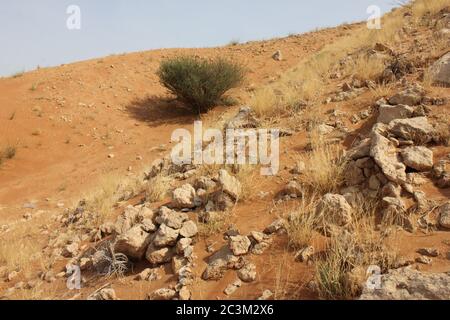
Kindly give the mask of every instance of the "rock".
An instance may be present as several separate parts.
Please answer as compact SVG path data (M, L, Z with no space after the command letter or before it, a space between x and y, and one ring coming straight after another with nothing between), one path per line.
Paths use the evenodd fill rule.
M221 191L214 193L214 199L213 197L214 203L214 207L216 207L212 210L225 211L231 209L235 206L236 202L231 196Z
M416 257L416 262L419 263L427 265L433 264L431 263L433 262L431 258L425 256L421 256L417 258Z
M156 266L170 262L175 254L175 252L173 248L165 248L159 249L154 247L153 245L149 245L146 252L146 258L152 266Z
M187 301L191 300L192 296L192 294L188 288L184 286L180 289L180 290L178 294L179 296L179 300L182 301Z
M283 60L283 56L280 50L277 50L272 56L272 58L276 61L281 61Z
M264 231L264 233L269 234L273 234L278 232L282 230L286 230L286 222L284 219L280 218L271 223Z
M152 238L150 234L143 230L141 225L136 225L126 232L120 235L117 239L115 246L115 251L124 254L129 257L134 259L141 260L143 257L149 244L150 244Z
M242 286L242 281L239 279L238 279L232 283L233 284L228 285L224 291L224 293L228 296L232 295L236 290Z
M104 288L100 290L95 292L89 296L88 295L87 300L96 300L103 301L114 300L118 300L115 291L111 288Z
M349 162L346 168L346 170L345 181L346 185L350 187L359 185L365 182L366 181L366 177L364 175L363 169L362 169L358 167L357 168L356 161L353 161Z
M259 120L255 117L253 110L249 107L241 107L237 115L235 116L226 124L225 129L244 129L257 128L261 125L260 124Z
M183 238L179 240L176 246L176 250L177 254L182 255L184 255L185 250L189 247L190 247L192 243L192 239L190 238Z
M433 151L425 147L421 146L412 146L414 147L409 147L402 150L401 153L403 160L404 164L409 167L418 171L428 171L432 169L433 165Z
M225 170L220 170L219 173L219 177L218 182L223 192L227 194L233 198L234 200L238 199L241 193L241 183L236 178L232 176Z
M237 235L239 236L234 236L230 237L230 241L229 245L231 250L235 256L239 256L244 255L248 253L251 245L251 242L249 238L245 236L241 236Z
M297 261L306 263L307 262L311 259L315 252L315 251L314 247L310 246L305 248L304 248L297 252L295 256L295 260Z
M377 290L372 290L368 288L364 289L362 294L359 300L448 300L450 296L450 273L444 273L437 274L429 273L422 273L409 268L402 268L404 269L390 270L388 274L382 275L381 282L382 282L381 289Z
M291 174L297 174L295 175L302 174L306 169L306 164L302 161L297 161L295 165L290 171Z
M224 247L211 256L208 260L208 265L203 274L202 277L205 280L218 280L222 278L224 274L227 269L239 269L243 267L245 260L241 257L236 257L233 253L228 246L224 246Z
M179 271L184 267L188 266L189 263L187 259L183 257L175 256L172 259L172 270L174 274L178 274Z
M371 140L372 139L369 138L362 140L359 144L348 151L346 157L351 160L357 160L361 158L367 157L370 155L371 145Z
M406 140L411 140L418 144L424 144L431 141L434 133L434 129L429 123L426 117L414 117L416 118L404 119L397 119L392 121L389 125L389 131L396 136Z
M384 174L389 180L400 184L406 182L406 169L405 164L401 163L396 149L389 140L376 131L372 132L372 145L370 153L376 163L381 169ZM394 120L394 122L398 120Z
M298 182L293 180L294 181L290 181L286 186L283 191L283 194L290 196L298 197L302 197L303 195L303 190L299 183Z
M438 180L437 181L437 186L441 188L446 188L450 187L450 161L446 160L441 160L433 166L433 177Z
M173 208L182 209L188 208L190 209L195 207L196 206L195 202L196 192L194 188L190 184L186 184L181 187L176 189L173 191L172 202L171 204Z
M161 206L159 215L156 219L156 221L159 225L164 224L169 227L177 230L182 228L184 222L188 220L189 218L187 214L182 212L178 212L167 208L168 207L162 207Z
M433 257L438 257L439 255L440 254L438 249L434 248L422 248L417 251L420 254L424 256Z
M198 233L198 229L196 223L192 221L188 221L184 223L180 231L180 235L185 238L191 238L197 235Z
M243 281L244 282L248 282L246 283L252 282L256 280L256 267L254 264L250 263L248 263L241 269L237 272L239 279Z
M412 107L405 105L398 105L394 106L388 105L383 105L379 107L379 116L377 122L385 124L389 124L392 121L396 119L403 119L410 118L413 116L414 110Z
M79 246L77 242L74 242L66 246L62 252L62 255L66 258L70 258L74 257L78 254L79 248Z
M162 224L159 228L155 235L153 242L153 244L157 247L173 246L175 245L179 235L179 230L176 230L169 227L164 224Z
M270 237L265 234L261 232L256 231L252 231L250 234L251 239L252 239L257 243L261 243L270 241Z
M319 135L327 135L331 133L335 130L335 128L331 126L324 124L320 124L322 125L317 126L317 131Z
M215 189L217 185L211 178L204 176L200 177L199 177L194 184L195 188L198 190L198 189L202 189L206 191L210 191Z
M450 52L448 52L432 65L430 68L431 79L435 85L442 85L446 87L450 87Z
M316 216L326 224L333 224L339 226L346 226L351 223L352 219L352 208L348 203L344 196L336 194L326 194L319 202L316 208Z
M175 290L170 289L166 288L161 288L163 289L159 289L148 295L148 300L162 301L166 301L173 300L176 296L177 294Z
M389 99L389 103L392 105L405 105L412 106L419 105L421 102L424 96L424 92L422 88L418 87L411 87L395 95Z
M447 202L447 203L440 207L439 212L440 212L439 219L439 223L441 227L448 229L450 229L450 202Z
M16 271L12 271L8 273L6 278L8 282L10 282L17 278L18 274L18 272Z
M273 297L274 294L269 290L265 290L263 293L257 300L262 300L260 301L268 300Z
M162 277L159 274L159 269L154 269L148 268L144 270L135 277L135 280L140 281L153 281L158 280Z

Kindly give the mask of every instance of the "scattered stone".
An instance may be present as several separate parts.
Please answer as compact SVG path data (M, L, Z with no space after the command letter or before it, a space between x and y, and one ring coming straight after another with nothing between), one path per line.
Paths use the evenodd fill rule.
M303 195L303 190L299 183L297 181L293 180L288 183L283 191L283 194L293 197L297 198L298 197L302 197Z
M184 286L184 287L181 288L178 294L179 296L179 300L183 301L187 301L191 300L192 296L192 294L188 288Z
M232 295L236 290L242 286L242 281L239 279L238 279L232 283L233 284L228 285L224 291L224 293L228 296Z
M183 209L187 208L191 209L195 207L196 206L195 202L196 192L194 188L190 184L186 184L181 187L174 190L173 193L172 201L172 205L174 208Z
M320 218L326 224L331 224L339 226L346 226L351 223L352 219L352 208L348 203L344 196L336 194L326 194L319 203L316 208L316 216Z
M274 294L269 290L265 290L262 295L258 298L258 300L262 300L263 301L268 300L272 298Z
M183 238L179 240L176 246L176 250L177 254L182 255L184 255L186 249L190 247L192 243L192 239L190 238Z
M400 105L415 106L420 104L424 96L424 89L416 85L409 88L399 93L398 93L389 99L389 103L392 105Z
M269 234L273 234L278 232L282 230L286 230L286 222L284 219L280 218L281 219L276 220L269 225L264 231L264 233Z
M87 300L110 301L111 300L118 300L115 291L111 288L103 288L102 290L96 291L87 298Z
M140 281L154 281L160 279L161 277L159 274L159 269L156 269L148 268L144 270L135 277L135 280Z
M283 60L283 56L280 50L277 50L272 56L272 58L276 61L281 61Z
M191 220L184 223L180 231L180 235L185 238L191 238L197 235L198 233L198 228L196 224L192 221Z
M424 256L419 256L421 257L416 258L416 262L427 265L432 264L432 259L428 257Z
M173 300L176 296L177 294L175 290L170 289L166 288L161 288L163 289L159 289L148 295L148 300L165 301Z
M241 193L241 183L236 178L232 176L225 170L220 170L219 173L219 177L218 182L223 192L227 194L233 198L234 200L238 199Z
M438 257L440 253L438 252L440 251L434 248L422 248L417 251L417 252L422 255L424 256L433 257Z
M146 252L146 258L152 266L156 266L170 262L175 254L173 248L164 248L160 249L156 248L152 245L149 245Z
M62 254L65 258L70 258L74 257L78 254L79 248L79 246L77 242L75 242L68 245L63 249Z
M241 269L237 272L239 279L240 279L244 282L248 282L246 283L252 282L256 280L256 267L254 264L250 263L248 263Z
M428 171L432 169L433 165L433 151L425 147L421 146L415 146L413 147L409 147L403 150L402 150L401 154L403 159L404 164L409 167L418 171Z
M231 236L230 239L230 243L229 245L231 250L235 256L239 256L244 255L248 253L251 245L251 242L249 238L245 236L241 236L237 235L239 236Z
M232 251L230 250L228 246L224 246L224 247L211 256L208 260L208 265L203 274L202 277L205 280L218 280L222 278L224 274L227 269L239 269L243 267L245 262L243 258L241 257L234 256Z

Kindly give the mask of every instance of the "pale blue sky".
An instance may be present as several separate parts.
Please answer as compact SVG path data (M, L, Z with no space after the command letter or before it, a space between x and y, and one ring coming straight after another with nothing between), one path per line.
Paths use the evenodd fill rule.
M241 42L264 39L309 31L316 28L334 26L342 23L366 20L368 16L366 10L369 5L378 5L384 13L392 8L396 0L203 0L31 0L0 0L0 76L10 75L16 72L33 69L37 66L51 66L118 53L173 47L201 47L223 45L238 38ZM69 5L78 5L81 10L82 30L67 30L66 23L68 16L66 10Z

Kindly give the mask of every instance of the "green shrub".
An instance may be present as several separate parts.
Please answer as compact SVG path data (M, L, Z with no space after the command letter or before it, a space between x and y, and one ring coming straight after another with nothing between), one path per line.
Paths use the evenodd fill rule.
M240 85L244 78L244 70L240 65L222 58L218 58L211 60L202 59L193 57L182 56L163 61L158 72L161 83L181 101L187 104L194 112L205 113L217 104L222 96L229 90Z

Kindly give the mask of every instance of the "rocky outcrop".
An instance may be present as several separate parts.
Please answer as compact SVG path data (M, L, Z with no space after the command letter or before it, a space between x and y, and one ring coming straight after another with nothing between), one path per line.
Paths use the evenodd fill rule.
M450 87L450 52L443 56L431 66L430 71L431 79L435 85L442 85L448 87Z
M361 295L360 300L446 300L450 299L450 273L432 274L423 273L409 268L402 268L404 269L392 270L386 274L381 276L381 288L373 290L366 287Z

